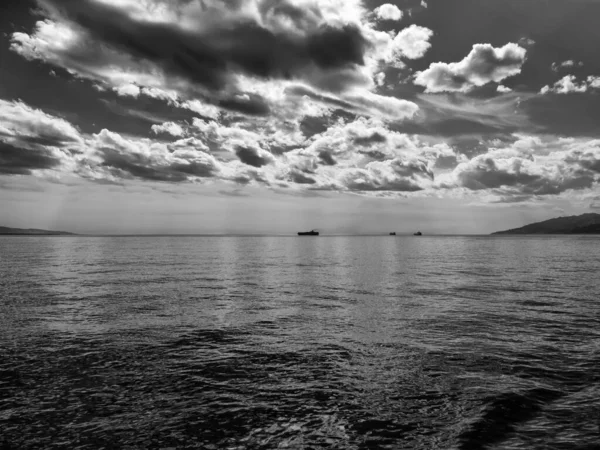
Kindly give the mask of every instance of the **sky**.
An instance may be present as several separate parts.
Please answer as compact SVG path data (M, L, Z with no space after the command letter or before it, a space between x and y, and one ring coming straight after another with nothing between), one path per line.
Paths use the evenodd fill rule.
M389 2L366 0L2 0L0 7L0 225L68 230L81 233L216 233L285 234L311 228L330 234L408 232L467 234L488 233L558 216L600 211L600 57L599 0L406 0Z

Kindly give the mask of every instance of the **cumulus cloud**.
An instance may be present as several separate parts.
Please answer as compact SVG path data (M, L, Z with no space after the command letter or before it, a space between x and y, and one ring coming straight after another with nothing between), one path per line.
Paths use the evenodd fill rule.
M48 114L38 109L35 109L19 101L11 102L0 99L0 138L7 139L14 139L38 144L53 145L59 145L65 143L71 143L80 142L81 138L79 132L70 123L63 119Z
M566 142L557 149L548 145L546 151L533 152L532 147L525 142L535 142L538 149L543 149L544 145L539 139L521 139L510 147L494 149L485 154L479 155L457 166L452 175L458 185L474 191L490 190L506 197L557 195L570 190L580 190L592 188L600 179L600 148L597 141L570 143Z
M72 153L77 153L82 140L78 130L65 120L48 114L33 108L19 101L11 102L0 100L0 174L31 174L33 170L52 169L57 169L62 166L67 166L73 159Z
M552 63L551 67L553 71L557 72L562 69L570 69L574 67L582 67L584 63L580 62L576 62L573 60L567 60L559 63L555 63L557 62Z
M433 35L433 31L427 28L413 24L399 32L393 40L393 47L395 52L403 57L410 59L417 59L422 58L431 46L429 40Z
M444 144L429 145L419 142L416 138L390 130L383 121L361 118L351 122L340 122L322 133L314 136L301 148L288 153L284 157L285 165L291 169L286 180L296 182L301 179L311 185L311 189L362 192L416 192L432 187L435 176L434 170L447 170L435 168L442 159L454 157L455 164L451 165L448 160L449 167L455 167L457 156L451 148ZM299 172L305 175L299 177Z
M426 87L426 92L466 92L477 86L482 86L490 82L500 82L509 77L519 73L526 58L526 50L515 43L509 43L502 47L496 48L489 44L475 44L469 54L461 62L449 63L438 62L431 64L429 68L416 74L415 79L416 84Z
M349 169L341 178L342 185L348 190L353 191L386 191L409 192L419 191L424 189L419 182L419 178L427 178L427 171L411 170L405 170L405 165L401 161L394 160L385 162L374 162L369 164L363 169ZM416 163L415 168L420 167Z
M360 193L364 195L429 192L439 189L464 189L475 192L493 193L506 201L560 194L568 191L594 188L600 180L600 140L584 141L575 139L545 140L537 136L521 136L506 147L498 147L469 159L445 143L427 143L416 137L390 130L385 120L362 117L352 121L340 120L323 131L297 143L296 148L282 153L270 152L273 141L259 132L198 119L185 130L193 136L168 143L147 139L127 137L107 130L91 135L82 135L67 122L21 103L3 102L0 116L3 120L0 130L0 174L24 175L47 170L72 173L95 181L116 183L132 179L156 182L180 183L207 180L220 180L241 185L256 183L274 188L285 187L297 190L329 190ZM182 125L166 123L161 126L167 129Z
M560 94L583 93L587 92L590 89L596 89L600 88L600 77L594 76L588 76L587 79L578 82L576 77L573 75L566 75L552 86L544 86L539 93L544 94L551 93Z
M381 20L396 21L400 21L403 15L401 10L396 6L388 3L389 4L384 4L376 8L374 12L377 18Z
M430 40L433 35L433 31L424 27L413 24L395 34L391 32L372 32L372 38L374 51L371 56L372 61L379 63L383 62L384 64L399 68L404 67L403 59L415 59L422 58L431 47Z
M142 92L140 88L134 84L126 84L115 88L115 90L119 96L126 96L135 97L137 98L140 94Z
M85 156L80 163L79 173L87 178L98 179L124 179L135 178L152 181L175 182L187 181L191 177L204 178L217 176L221 168L219 162L211 155L199 150L182 146L174 149L162 144L157 144L147 140L134 140L125 138L117 133L102 129L100 133L93 135L87 144L87 150Z
M502 85L498 85L497 90L498 93L505 93L512 92L512 89L506 86Z
M182 126L176 123L172 122L166 122L160 125L153 125L151 128L152 132L156 134L164 133L172 135L172 136L181 137L185 134L185 132Z

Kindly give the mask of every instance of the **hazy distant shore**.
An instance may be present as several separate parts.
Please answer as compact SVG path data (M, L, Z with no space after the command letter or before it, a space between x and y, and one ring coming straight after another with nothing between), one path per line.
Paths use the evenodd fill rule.
M59 231L36 229L25 229L5 227L0 227L0 235L17 235L21 236L25 235L44 236L44 235L51 236L57 236L76 235L73 233L63 231Z

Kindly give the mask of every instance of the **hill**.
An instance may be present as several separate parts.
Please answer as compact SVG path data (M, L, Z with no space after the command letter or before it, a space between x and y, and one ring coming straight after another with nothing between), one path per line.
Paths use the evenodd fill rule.
M0 235L74 235L74 233L65 232L61 231L56 231L36 229L26 229L3 227L0 226Z
M531 224L519 228L496 232L491 234L600 234L600 214L592 213L587 213L577 216L561 217Z

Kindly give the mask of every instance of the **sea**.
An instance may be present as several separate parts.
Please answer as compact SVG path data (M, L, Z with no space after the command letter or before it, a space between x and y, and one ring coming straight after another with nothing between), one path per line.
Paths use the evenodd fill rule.
M162 236L88 237L0 236L0 449L15 449L600 449L600 236L368 236L270 237Z

